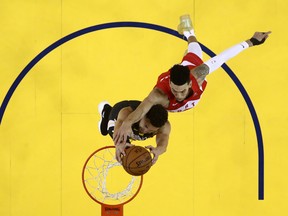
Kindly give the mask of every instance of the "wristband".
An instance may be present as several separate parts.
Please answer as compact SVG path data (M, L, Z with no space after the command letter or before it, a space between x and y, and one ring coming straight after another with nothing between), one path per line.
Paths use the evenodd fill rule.
M265 38L263 38L260 42L258 39L252 37L250 40L253 45L253 46L263 44L261 43L265 43L263 42L267 39Z

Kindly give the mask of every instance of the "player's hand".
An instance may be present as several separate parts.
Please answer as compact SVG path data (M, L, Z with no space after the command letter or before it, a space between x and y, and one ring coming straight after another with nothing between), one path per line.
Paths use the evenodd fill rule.
M127 139L127 137L131 135L132 134L132 130L131 125L128 124L124 122L122 124L117 131L115 131L113 135L113 139L114 143L116 146L122 143L126 143Z
M152 165L154 165L158 159L158 158L160 154L160 153L157 148L154 147L150 145L149 146L145 146L145 148L149 149L152 154L153 154Z
M250 42L254 45L252 46L259 45L265 42L265 40L270 36L268 35L272 32L270 31L266 32L255 32L251 39L250 38Z
M120 144L115 146L116 150L116 159L121 165L122 163L121 157L122 158L124 156L126 156L125 149L126 147L130 147L134 146L130 143L125 143L127 144L122 143Z

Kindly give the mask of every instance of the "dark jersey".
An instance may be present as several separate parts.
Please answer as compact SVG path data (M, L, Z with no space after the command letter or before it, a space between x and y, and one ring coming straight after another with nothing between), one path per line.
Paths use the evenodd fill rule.
M121 110L126 107L131 107L133 111L140 105L141 101L133 100L127 100L116 103L114 106L113 106L109 116L108 129L109 134L112 138L113 136L115 123L117 119L118 115L120 111ZM139 132L139 122L137 122L132 125L132 129L133 133L127 140L129 140L131 143L131 140L145 140L154 136L157 133L151 133L143 134Z

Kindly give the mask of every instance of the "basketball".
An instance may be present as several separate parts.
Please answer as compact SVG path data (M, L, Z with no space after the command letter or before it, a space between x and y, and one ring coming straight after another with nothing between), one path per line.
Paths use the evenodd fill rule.
M122 165L126 172L134 176L139 176L145 174L149 170L152 165L152 157L150 153L146 148L139 146L133 146L125 149L126 156L123 156L122 159Z

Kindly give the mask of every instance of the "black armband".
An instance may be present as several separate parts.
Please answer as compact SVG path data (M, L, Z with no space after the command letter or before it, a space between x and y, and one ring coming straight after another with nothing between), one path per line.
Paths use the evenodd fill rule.
M258 39L252 37L250 40L253 45L253 46L263 44L261 43L265 43L263 42L267 39L265 38L263 38L260 42Z

